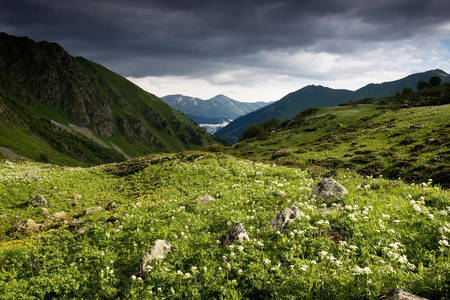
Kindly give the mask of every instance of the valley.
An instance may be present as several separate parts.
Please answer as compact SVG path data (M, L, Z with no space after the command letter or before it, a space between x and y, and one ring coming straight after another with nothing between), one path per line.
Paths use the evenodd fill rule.
M450 87L443 71L435 70L410 76L395 82L367 86L359 90L360 98L347 98L355 92L315 86L306 87L262 108L253 107L251 112L232 115L204 115L196 121L188 111L182 112L96 63L68 55L59 45L1 35L0 60L0 266L0 299L384 299L399 288L403 294L409 293L428 299L450 299L450 185ZM229 122L232 129L232 144L208 133L195 123L208 118ZM443 75L442 83L415 91L406 88L405 83L431 79L437 73ZM219 94L221 104L239 105ZM197 106L218 101L196 99ZM249 116L256 121L242 128ZM309 102L297 95L310 94Z

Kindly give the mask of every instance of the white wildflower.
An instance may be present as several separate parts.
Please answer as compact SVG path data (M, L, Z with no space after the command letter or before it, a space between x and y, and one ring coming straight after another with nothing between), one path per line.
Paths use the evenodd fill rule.
M439 245L444 247L448 247L449 245L448 241L445 239L441 240L438 242Z

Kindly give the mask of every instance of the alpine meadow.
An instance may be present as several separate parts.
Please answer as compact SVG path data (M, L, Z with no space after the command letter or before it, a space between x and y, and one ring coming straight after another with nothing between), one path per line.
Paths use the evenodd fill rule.
M413 86L402 86L400 91L390 91L388 96L357 99L339 98L339 105L304 108L289 119L274 118L248 125L233 145L207 133L182 113L118 75L84 58L69 56L59 45L1 34L0 91L0 299L400 299L423 299L450 299L450 85L445 71L437 70L444 78L434 75L415 81ZM256 110L255 115L270 110L270 105Z

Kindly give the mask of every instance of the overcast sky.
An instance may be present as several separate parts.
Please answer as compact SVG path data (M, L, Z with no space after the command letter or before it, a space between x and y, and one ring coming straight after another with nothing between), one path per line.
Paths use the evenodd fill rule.
M37 41L45 40L58 43L74 56L82 56L103 65L160 97L169 94L180 94L207 99L221 93L239 101L278 100L287 94L310 84L322 85L337 88L356 89L372 82L377 83L398 79L413 73L439 68L450 72L450 0L174 0L0 0L0 31L17 36L27 36Z

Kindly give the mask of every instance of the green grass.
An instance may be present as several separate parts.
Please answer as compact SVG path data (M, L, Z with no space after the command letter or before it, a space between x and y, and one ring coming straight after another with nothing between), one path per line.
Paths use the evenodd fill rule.
M360 176L351 171L338 171L334 177L350 191L346 197L325 203L311 197L311 189L327 171L321 168L300 169L262 164L225 155L202 152L186 152L177 154L154 155L119 163L90 168L69 168L33 163L0 163L0 215L7 214L0 219L1 236L0 259L0 298L52 299L240 299L375 299L378 294L397 286L430 299L444 299L450 296L450 266L449 249L446 243L450 237L450 193L426 182L412 185L398 180ZM53 230L27 234L5 233L17 220L32 218L37 222L45 221L39 209L25 206L28 198L38 192L47 199L50 213L65 211L70 221L83 209L115 201L118 207L112 211L103 211L80 218L89 229L82 234L64 225ZM173 251L166 259L154 261L144 278L133 277L143 252L149 251L156 239L165 239L173 245ZM269 222L281 209L295 204L302 212L302 217L283 232L274 231ZM242 222L251 240L225 247L216 242L236 222ZM193 202L196 197L205 194L213 196L218 200L206 204ZM337 244L325 237L323 231L339 233L343 238ZM116 223L103 224L113 213L119 218ZM38 179L33 179L27 173L34 173ZM81 199L75 200L73 195L82 195Z
M410 182L418 182L433 179L436 183L448 188L448 180L449 168L448 164L450 140L450 105L415 107L404 109L391 109L375 104L357 104L352 106L342 106L319 109L305 116L284 122L283 127L272 133L266 133L224 149L224 151L233 155L249 158L255 161L269 162L300 167L319 166L328 168L331 172L335 172L336 168L350 168L364 175L383 176L393 179L400 177ZM275 153L281 149L289 149L288 153L279 156Z

